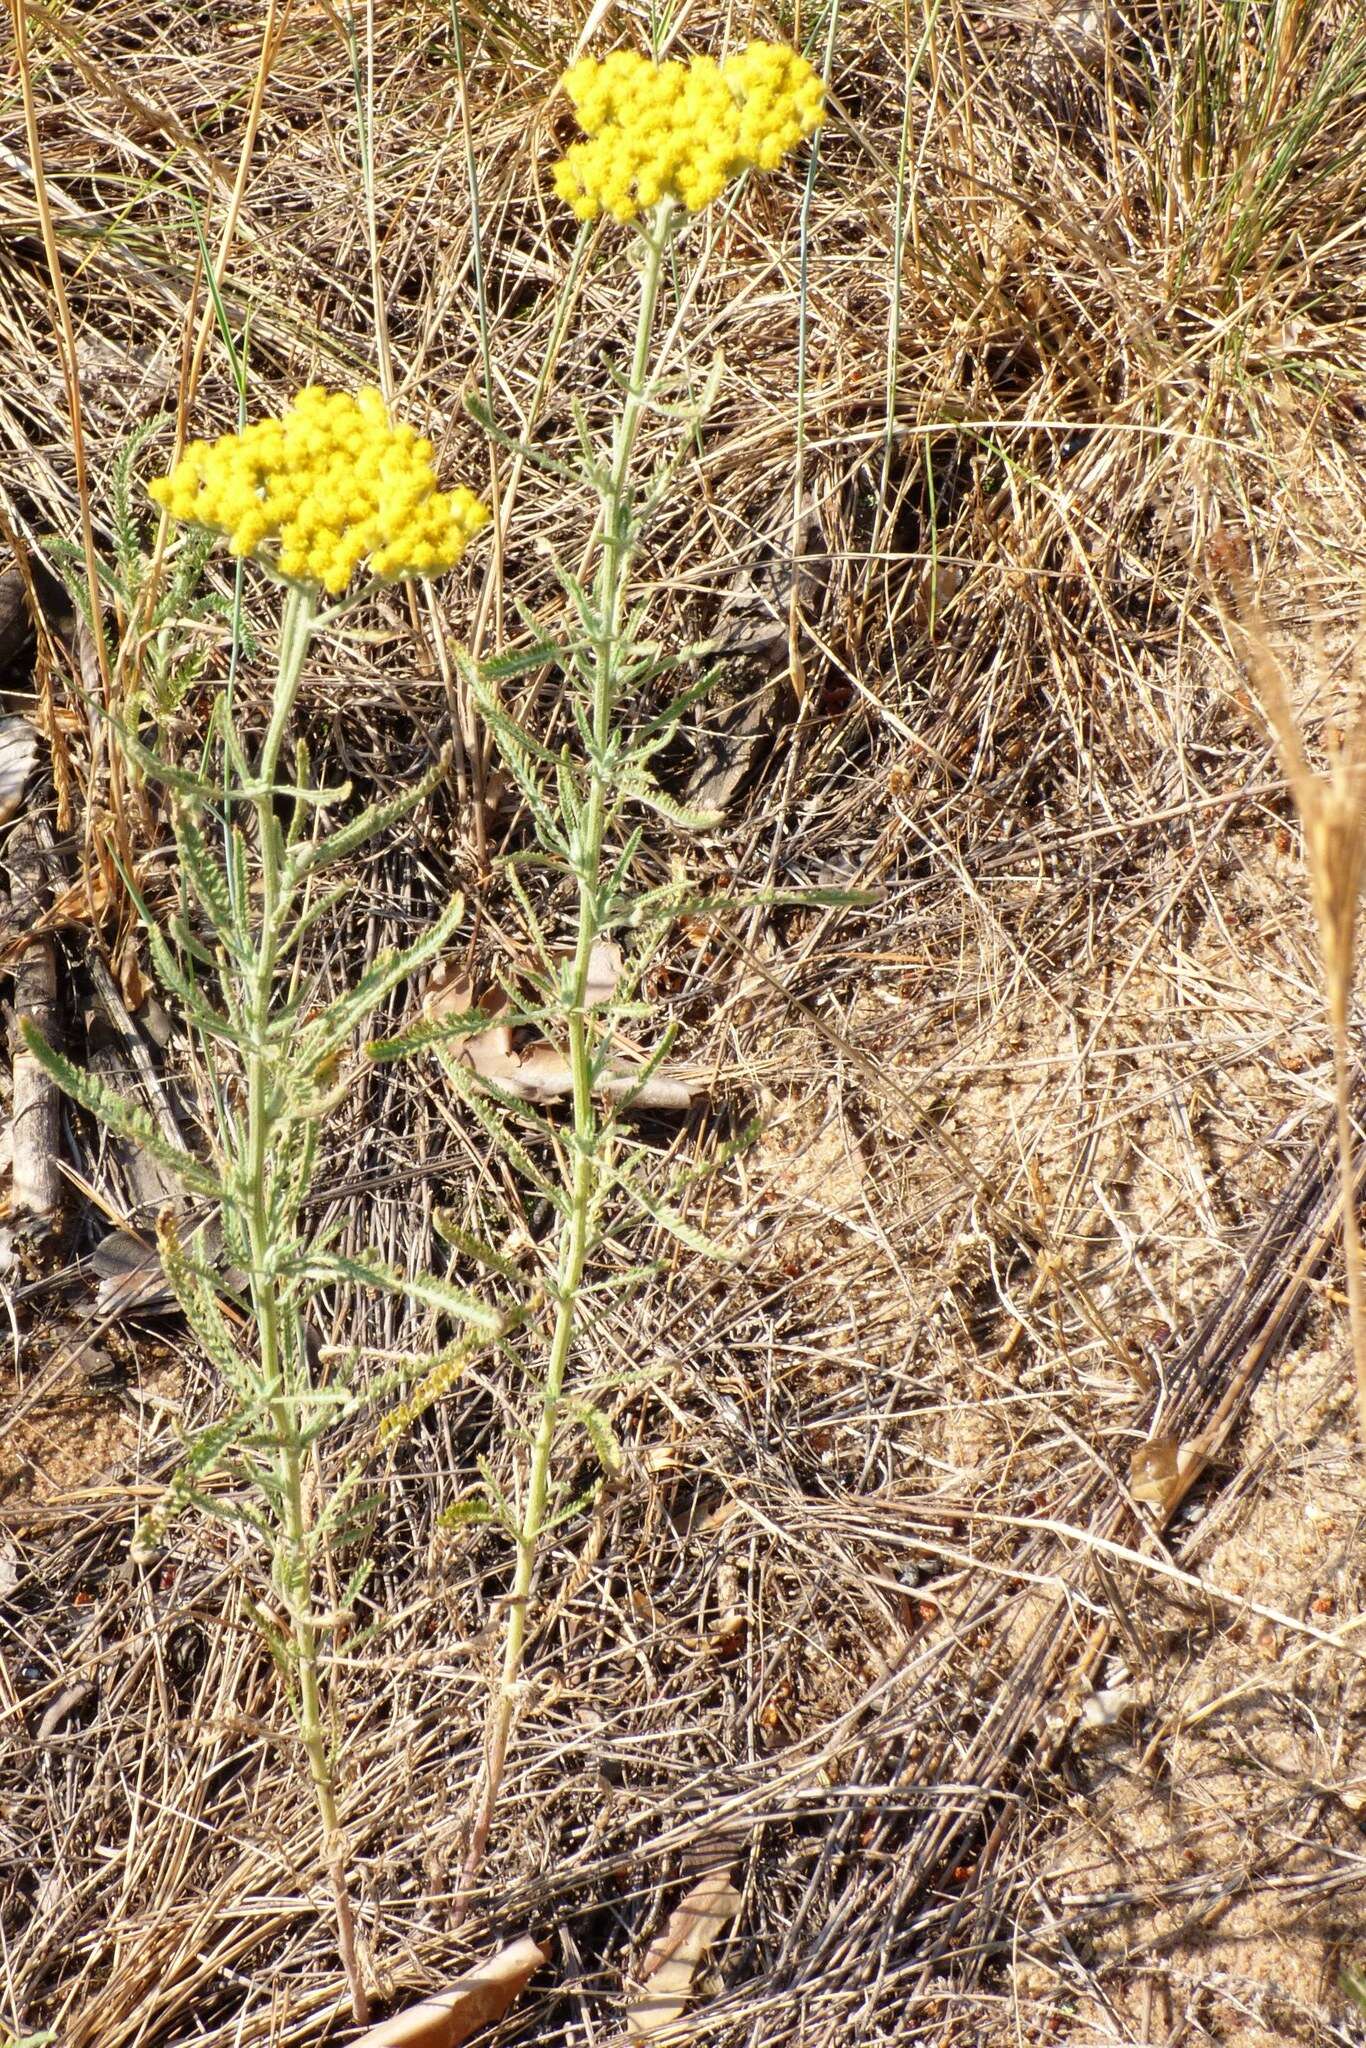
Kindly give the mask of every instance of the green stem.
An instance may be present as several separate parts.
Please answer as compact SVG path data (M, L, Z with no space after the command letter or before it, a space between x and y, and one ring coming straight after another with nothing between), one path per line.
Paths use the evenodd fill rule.
M276 1264L279 1219L272 1217L272 1159L285 1114L274 1080L279 1062L274 1015L275 987L290 893L282 878L282 832L274 808L279 759L317 617L314 593L291 585L285 601L271 715L249 799L256 818L261 887L259 926L247 993L247 1105L242 1199L250 1257L249 1285L260 1352L262 1386L272 1417L284 1541L276 1582L289 1619L296 1676L299 1727L323 1833L323 1852L333 1888L340 1952L358 2025L368 2022L368 2002L357 1958L334 1780L325 1733L320 1657L323 1628L317 1616L302 1450L306 1352L297 1308L282 1290Z
M487 1842L505 1764L526 1645L527 1621L548 1500L556 1422L577 1332L578 1306L590 1249L608 1131L600 1124L593 1094L595 1054L587 1007L593 949L600 932L603 851L609 816L610 748L618 706L617 687L624 608L636 549L631 499L631 469L640 422L658 373L650 365L650 346L672 222L673 200L666 199L655 209L644 232L644 261L630 378L614 433L611 465L600 495L600 552L595 591L599 628L594 644L592 707L593 750L588 765L590 788L573 851L578 894L578 930L565 1000L573 1090L572 1172L569 1213L561 1240L555 1286L555 1319L521 1517L499 1685L490 1711L482 1792L454 1906L454 1923L464 1917Z

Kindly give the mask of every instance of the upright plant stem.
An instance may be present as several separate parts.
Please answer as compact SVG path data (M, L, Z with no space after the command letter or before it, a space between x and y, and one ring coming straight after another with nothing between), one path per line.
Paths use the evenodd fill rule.
M500 1681L490 1712L482 1790L454 1908L456 1923L464 1916L484 1853L503 1776L526 1643L527 1620L549 1492L554 1434L578 1327L578 1305L589 1253L607 1135L599 1120L593 1092L594 1052L587 1003L593 951L600 930L603 850L609 811L610 747L618 707L617 690L624 609L635 552L631 468L640 421L658 373L650 365L650 350L674 203L666 198L654 211L643 234L644 258L631 371L614 432L611 465L600 494L600 551L595 588L598 631L593 642L592 735L588 799L571 845L578 889L578 929L566 996L573 1107L571 1201L562 1231L554 1290L555 1318L516 1545Z
M1329 986L1333 1033L1336 1120L1342 1211L1343 1250L1356 1387L1358 1425L1362 1440L1366 1443L1366 1275L1363 1271L1363 1250L1357 1207L1355 1144L1350 1105L1350 1079L1352 1068L1348 1031L1348 988L1334 984Z
M282 921L281 831L275 808L275 791L285 730L296 696L316 617L312 592L292 585L284 604L278 668L268 728L250 797L256 820L261 882L260 919L248 990L247 1100L242 1199L251 1258L249 1284L260 1353L261 1385L272 1416L284 1542L276 1573L277 1588L289 1618L300 1732L323 1833L323 1851L334 1894L339 1948L357 2024L367 2024L370 2010L357 1955L334 1781L325 1731L320 1663L320 1628L313 1596L313 1572L303 1466L304 1417L300 1403L306 1354L296 1308L282 1293L276 1259L278 1220L272 1213L272 1157L284 1110L275 1087L274 1004Z

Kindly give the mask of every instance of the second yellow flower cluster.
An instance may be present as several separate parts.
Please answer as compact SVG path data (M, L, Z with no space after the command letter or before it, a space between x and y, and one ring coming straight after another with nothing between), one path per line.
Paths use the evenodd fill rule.
M234 554L263 556L282 576L340 594L362 561L378 579L440 574L458 562L470 538L490 520L487 508L463 486L444 493L437 489L430 444L406 424L392 426L380 392L364 387L355 397L310 385L301 391L283 419L263 419L212 443L192 442L170 475L152 482L149 493L173 516L224 533Z
M490 520L488 509L464 487L441 492L432 465L432 446L407 425L392 425L380 392L367 386L354 397L309 385L282 418L261 420L216 441L191 443L171 473L150 483L150 495L173 517L224 534L234 555L258 557L284 578L340 595L361 565L377 580L439 575L459 561L469 540ZM787 45L757 41L720 63L708 56L657 63L629 50L576 62L561 80L587 137L553 167L557 192L581 220L606 212L624 222L667 198L695 213L717 198L728 182L748 169L771 170L824 120L823 83L806 58Z
M562 79L588 141L572 145L553 171L557 193L582 220L605 212L624 222L668 196L695 212L717 198L728 182L748 169L771 170L824 120L822 82L806 59L788 46L755 41L721 64L706 56L657 64L632 51L617 51L602 61L582 58Z

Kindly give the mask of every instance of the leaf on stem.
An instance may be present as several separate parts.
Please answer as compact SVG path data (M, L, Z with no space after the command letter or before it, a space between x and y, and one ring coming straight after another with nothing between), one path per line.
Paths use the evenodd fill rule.
M483 658L478 665L478 672L484 686L496 685L563 664L567 651L559 642L536 636L527 647L507 651L500 655Z
M388 1444L401 1436L456 1384L473 1358L488 1345L488 1337L482 1334L475 1337L465 1336L446 1347L428 1362L426 1369L403 1400L385 1412L379 1421L376 1433L378 1444Z
M509 452L519 455L547 474L567 482L577 481L576 473L571 466L559 461L534 444L510 434L498 424L488 406L476 396L470 395L465 398L466 409L470 416L495 443Z
M157 1243L165 1276L211 1363L243 1402L251 1401L256 1391L251 1372L240 1353L214 1291L206 1277L187 1255L173 1210L167 1207L157 1219Z
M452 1533L466 1528L484 1528L496 1522L505 1527L507 1519L500 1515L487 1495L481 1492L475 1492L439 1512L437 1519L439 1528Z
M722 822L722 812L715 810L692 809L668 796L648 774L639 769L625 768L619 779L622 794L654 812L677 829L692 834L713 830Z
M433 1227L441 1238L464 1257L519 1285L525 1277L516 1262L500 1253L475 1233L466 1230L448 1211L438 1209L433 1212Z
M571 1403L567 1411L583 1428L588 1437L604 1474L614 1478L622 1472L625 1461L623 1449L608 1417L601 1409L589 1404Z
M451 756L448 748L412 787L396 798L370 805L356 817L326 837L316 840L292 856L289 865L290 880L297 881L345 858L359 847L384 834L402 820L436 789L448 770Z
M211 1478L224 1461L229 1450L252 1429L257 1418L255 1408L244 1408L200 1432L186 1445L180 1468L155 1507L137 1526L129 1551L134 1564L150 1564L172 1525L183 1511L192 1504L220 1518L243 1520L259 1531L261 1525L253 1510L243 1501L218 1501L202 1492L199 1482Z
M492 1082L480 1083L470 1069L443 1050L439 1055L450 1080L498 1150L515 1172L563 1217L569 1215L569 1200L562 1186L541 1171L512 1128L512 1112L532 1123L547 1138L554 1134L535 1110L516 1101Z
M216 936L230 954L236 954L241 944L240 919L234 910L225 873L204 842L193 807L185 802L174 805L174 829L182 867ZM144 911L144 919L150 926L153 920Z
M691 1226L672 1204L650 1192L631 1175L619 1170L613 1176L615 1183L656 1225L689 1249L719 1264L731 1263L736 1255Z
M382 953L352 989L334 1001L306 1029L299 1044L298 1066L305 1069L320 1067L347 1042L352 1032L389 992L439 954L451 938L464 912L463 898L457 895L423 936L403 951Z
M180 1180L190 1191L217 1200L222 1193L218 1179L204 1163L169 1144L151 1115L103 1083L96 1075L76 1066L50 1046L27 1016L19 1020L20 1033L29 1052L67 1095L121 1137L137 1145Z
M409 1275L377 1259L365 1257L352 1258L333 1253L311 1254L300 1269L305 1278L326 1283L339 1280L425 1305L489 1333L501 1335L506 1320L500 1312L479 1301L440 1276L429 1274Z

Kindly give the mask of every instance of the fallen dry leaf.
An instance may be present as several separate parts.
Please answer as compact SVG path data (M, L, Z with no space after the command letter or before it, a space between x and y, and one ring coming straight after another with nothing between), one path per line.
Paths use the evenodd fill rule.
M532 1939L522 1938L455 1982L450 1989L420 2002L369 2029L353 2044L353 2048L459 2048L471 2035L501 2018L535 1971L546 1962L546 1954Z
M1203 1461L1200 1446L1193 1443L1179 1443L1170 1436L1159 1436L1138 1446L1130 1455L1130 1491L1135 1499L1156 1508L1164 1515L1171 1512L1189 1487L1192 1471Z
M475 985L448 962L440 962L432 972L422 1006L424 1016L433 1021L465 1014L475 1006Z
M58 894L47 909L27 923L24 930L7 941L0 952L0 965L5 965L22 955L34 939L61 929L84 926L98 927L105 921L113 902L113 896L104 876L95 871L88 880L83 878L69 885Z
M107 915L113 900L108 881L103 873L97 871L72 883L55 898L48 913L41 922L40 928L45 930L74 925L98 926Z
M440 969L434 975L423 1003L424 1016L433 1021L455 1018L477 1010L492 1019L486 1028L456 1042L455 1055L480 1078L522 1100L543 1104L569 1097L574 1087L568 1059L545 1039L516 1044L512 1025L499 1020L508 998L499 989L478 989L469 979ZM626 1061L609 1068L599 1079L598 1092L612 1100L632 1096L633 1106L645 1110L685 1111L692 1105L692 1087L673 1070L662 1068L640 1085L638 1074ZM596 1003L609 999L623 968L621 950L609 940L595 943L590 961L589 1000Z
M20 809L27 781L37 761L38 737L32 725L20 717L0 717L0 823L8 822Z
M672 1913L663 1932L652 1945L642 1965L641 1975L648 1988L637 1996L627 2016L627 2030L632 2039L645 2039L673 2025L687 2010L697 1969L720 1932L739 1911L743 1900L731 1883L731 1867L719 1866L699 1879Z
M694 739L697 758L680 794L684 805L689 811L725 815L758 772L771 745L774 728L778 721L779 684L769 683L761 686L755 695L712 713Z
M98 1282L94 1307L103 1316L115 1316L134 1312L154 1313L175 1307L175 1297L165 1278L157 1245L131 1228L117 1226L107 1233L91 1254L90 1267Z
M114 964L121 995L130 1013L140 1009L149 991L141 966L140 951L136 933L130 932L118 949Z
M537 1042L519 1054L512 1050L501 1073L477 1064L476 1070L495 1080L510 1093L532 1102L547 1102L572 1095L572 1073L567 1060L546 1043ZM691 1107L692 1093L689 1083L665 1066L641 1083L638 1072L622 1063L606 1069L599 1077L596 1092L614 1101L629 1097L635 1109L683 1111Z
M615 992L623 970L623 958L620 948L611 940L597 939L590 950L586 995L587 1003L596 1004L608 1001Z

